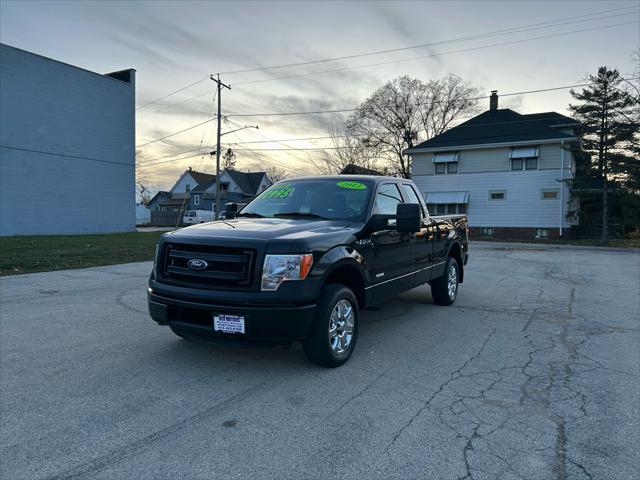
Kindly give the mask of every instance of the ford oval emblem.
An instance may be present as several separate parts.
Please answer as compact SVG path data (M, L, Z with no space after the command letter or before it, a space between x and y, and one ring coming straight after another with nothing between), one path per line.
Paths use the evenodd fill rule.
M187 265L191 270L197 270L195 271L204 270L208 267L208 263L205 260L201 259L192 259L188 260Z

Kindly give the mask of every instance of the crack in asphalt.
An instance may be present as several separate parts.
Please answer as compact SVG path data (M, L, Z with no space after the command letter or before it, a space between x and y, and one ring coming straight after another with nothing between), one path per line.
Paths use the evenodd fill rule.
M539 288L533 301L526 299L519 304L518 313L525 311L525 303L537 305L529 311L521 331L529 347L524 363L468 373L464 372L480 358L497 331L496 326L492 327L477 351L466 359L462 365L448 374L447 379L436 387L434 392L392 436L385 449L388 460L392 464L391 451L405 431L427 410L434 412L439 420L452 431L456 438L465 441L461 451L465 473L459 479L472 480L475 473L497 478L506 472L518 478L527 478L516 468L517 454L529 454L531 449L549 462L551 473L556 480L569 479L568 466L576 467L574 472L590 480L593 476L589 469L568 454L570 439L566 425L575 418L588 418L588 395L572 382L576 375L600 369L612 370L578 351L593 335L602 335L635 330L607 325L601 321L593 321L577 314L575 308L577 288L581 283L570 273L555 271L545 264L543 271L543 278L569 287L565 315L545 311L545 287ZM539 439L526 433L537 417L550 421L556 430L555 443L524 449L491 440L492 436L501 431L516 433L535 445ZM478 468L472 454L490 455L500 466L493 472ZM510 313L508 308L456 307L488 314L480 320L485 327L492 314ZM494 394L500 391L519 392L519 400L515 402L502 402L489 397L490 391ZM503 419L496 424L481 410L489 406L499 409ZM459 387L474 387L474 381L485 384L475 395L461 392ZM434 405L440 396L446 399L443 406ZM459 429L457 418L465 419L463 427ZM618 373L634 377L631 373L614 369ZM526 421L517 423L514 418L523 416ZM487 446L484 450L478 447L482 442ZM569 408L570 412L555 413Z

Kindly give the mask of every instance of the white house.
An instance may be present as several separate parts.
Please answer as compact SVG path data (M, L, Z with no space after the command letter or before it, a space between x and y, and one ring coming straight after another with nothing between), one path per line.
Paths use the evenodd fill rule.
M521 114L509 109L498 109L498 94L493 90L489 110L405 152L412 157L412 178L423 194L431 215L467 213L472 236L512 238L553 238L563 235L574 222L566 217L572 203L566 181L572 177L574 169L574 151L580 147L575 131L579 126L573 119L554 112L531 114Z
M134 231L135 225L135 71L130 69L103 75L6 45L0 44L0 235L100 233Z

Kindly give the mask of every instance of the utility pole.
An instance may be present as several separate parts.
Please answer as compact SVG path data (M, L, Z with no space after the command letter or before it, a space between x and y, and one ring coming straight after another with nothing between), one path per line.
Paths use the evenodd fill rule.
M220 213L220 159L221 147L220 143L221 139L221 123L222 119L221 112L221 94L222 86L230 90L231 89L230 85L225 84L220 80L220 76L218 73L215 78L212 74L209 78L217 84L217 135L216 158L216 176L215 183L216 181L215 200L215 219L218 220Z

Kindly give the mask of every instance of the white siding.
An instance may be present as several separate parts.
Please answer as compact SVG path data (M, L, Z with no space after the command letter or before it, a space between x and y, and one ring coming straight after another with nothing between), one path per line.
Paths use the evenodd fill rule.
M183 173L176 183L174 185L171 190L172 194L182 193L186 193L186 187L188 186L192 190L198 186L198 182L192 177L190 173L187 172Z
M0 235L37 234L64 234L130 231L135 229L135 191L134 187L135 151L134 81L128 83L84 70L4 45L0 45L0 196Z
M509 171L511 167L510 158L511 147L459 150L458 170L459 174L468 173L475 173ZM561 161L561 144L547 144L539 145L538 154L539 169L559 169ZM433 153L419 153L412 155L412 175L434 175ZM565 155L565 166L569 165L570 155L568 151Z
M545 227L552 228L560 226L560 199L541 200L541 189L559 189L560 169L523 172L500 172L430 176L423 175L413 176L414 181L424 196L427 192L466 191L470 192L470 196L467 214L470 226L477 227ZM506 201L489 200L490 190L506 190ZM562 219L564 228L569 225L565 217L568 201L568 190L565 185L564 192L565 204ZM568 167L565 171L565 179L570 175Z

